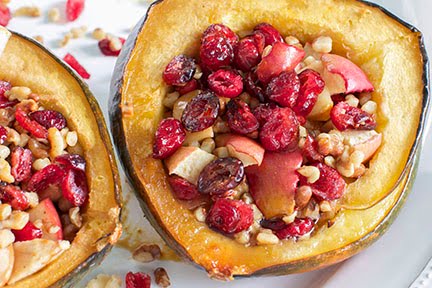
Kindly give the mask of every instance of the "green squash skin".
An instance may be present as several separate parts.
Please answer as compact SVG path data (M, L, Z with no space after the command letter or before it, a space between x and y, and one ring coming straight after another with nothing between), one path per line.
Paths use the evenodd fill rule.
M37 41L14 31L10 31L11 33L28 41L37 46L57 62L78 82L86 97L91 107L97 122L99 130L99 134L103 141L109 156L109 160L111 168L114 185L116 202L120 208L120 213L119 224L121 220L122 195L121 197L121 182L114 151L104 116L97 101L88 86L80 76L67 64L56 56L48 49ZM93 268L101 264L113 247L111 244L107 244L101 251L91 255L82 263L71 272L65 275L50 287L57 288L72 288ZM104 236L107 238L111 236L111 234Z
M358 253L375 242L385 233L396 218L407 198L412 188L417 171L423 136L430 104L429 87L429 63L424 43L423 36L419 34L420 51L423 58L423 97L422 110L417 131L415 142L411 149L409 158L403 172L400 176L395 187L408 175L408 179L404 189L396 203L377 227L362 238L344 247L315 256L284 264L267 267L249 275L234 275L235 278L241 278L255 276L283 275L320 269L346 259ZM202 269L202 267L196 264L183 247L176 242L169 232L164 229L163 224L152 214L149 201L146 197L145 188L132 168L132 162L129 153L126 148L126 142L122 123L121 94L123 83L123 75L138 36L142 29L153 7L165 0L158 0L152 4L146 14L137 24L127 40L117 61L111 82L110 99L109 99L111 130L114 136L114 142L123 167L128 178L132 184L135 192L146 217L167 244L179 255L185 260ZM356 0L371 7L378 8L387 15L412 31L419 32L416 28L405 22L387 10L376 4L360 0ZM346 257L335 262L329 260L345 251L350 251ZM302 267L306 262L308 267Z

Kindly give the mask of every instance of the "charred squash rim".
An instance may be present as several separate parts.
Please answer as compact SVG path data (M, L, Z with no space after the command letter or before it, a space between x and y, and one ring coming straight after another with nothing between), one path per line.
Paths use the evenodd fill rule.
M392 207L375 227L362 237L342 247L309 257L295 260L285 264L273 265L245 273L236 273L237 271L220 271L221 267L208 265L204 267L212 276L220 278L228 278L235 276L276 275L309 271L327 266L341 261L357 253L377 240L387 229L396 217L406 198L412 185L416 172L416 158L420 151L423 132L429 107L429 73L428 60L422 34L416 28L400 19L392 13L378 5L365 1L356 0L355 2L363 3L371 8L376 8L418 36L419 47L423 62L422 66L423 70L422 78L423 84L423 90L422 107L413 145L411 146L407 162L392 190L394 192L365 207L354 207L359 210L371 209L382 202L393 201ZM114 140L127 176L133 184L146 216L162 237L176 252L192 262L195 261L185 248L178 243L170 232L162 228L164 225L159 216L152 213L152 204L146 193L146 188L133 168L130 152L126 148L127 146L123 124L123 117L121 109L122 101L123 77L132 52L136 44L138 37L129 37L119 57L111 83L110 114L111 127L113 135L117 135ZM153 9L158 5L167 0L158 0L151 5L146 15L136 26L131 35L139 35Z
M59 73L73 81L73 85L78 84L83 97L83 101L89 104L86 115L93 115L86 119L94 129L94 133L98 147L104 150L99 156L105 157L103 161L104 175L109 176L107 187L112 189L104 196L113 198L106 201L108 206L100 206L101 210L96 211L89 207L93 193L97 193L94 188L100 179L94 179L97 174L97 167L91 167L87 173L90 184L90 202L85 209L83 226L78 233L87 233L79 239L84 239L89 233L91 237L100 234L97 238L90 240L91 246L86 247L85 259L73 267L66 267L62 263L68 260L77 262L77 260L63 258L69 249L57 259L41 270L7 287L28 287L37 283L42 287L71 287L83 277L88 270L100 264L109 252L121 234L121 182L112 145L104 117L99 105L88 86L76 72L56 56L48 49L35 40L14 31L9 31L12 33L3 55L7 55L8 45L21 45L15 41L24 41L29 47L25 51L34 50L37 58L42 57L47 60L47 65L51 65L60 71ZM48 108L52 108L64 114L69 124L76 125L76 119L71 118L62 111L65 107L57 109L63 105L46 101L41 93L41 102ZM94 226L99 224L93 221L103 215L107 218L106 223L107 227L95 232L93 227L87 226L91 221ZM91 151L92 155L87 155L88 143L83 143L79 135L79 141L83 147L85 158L97 156L95 151ZM54 273L44 272L49 270L52 265L59 267L64 267L68 270L63 276L63 271ZM81 250L81 246L89 241L83 241L76 249ZM75 240L73 240L70 249L74 248ZM94 177L89 177L91 172ZM0 72L2 78L4 73ZM32 86L28 85L32 90ZM95 184L91 184L93 180Z

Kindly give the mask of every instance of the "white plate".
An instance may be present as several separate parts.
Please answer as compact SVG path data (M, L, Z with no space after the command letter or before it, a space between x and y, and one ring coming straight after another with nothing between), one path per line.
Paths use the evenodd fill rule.
M372 288L377 287L407 287L417 277L432 255L432 226L429 219L432 200L432 194L430 190L432 175L432 154L430 148L432 144L432 138L430 134L425 143L418 174L414 189L400 215L387 233L367 250L345 262L319 271L289 276L242 279L227 284L208 279L205 273L188 264L176 262L156 262L144 265L134 262L127 250L115 248L102 265L93 271L80 283L75 287L85 287L85 283L100 273L116 274L122 277L129 271L143 271L151 274L156 267L161 266L166 268L172 280L173 287L275 287L328 287ZM86 10L80 19L73 23L54 25L47 22L46 17L36 19L20 18L11 20L10 28L30 36L41 35L45 37L45 42L58 56L63 57L66 52L70 52L88 69L92 76L88 83L99 102L107 118L109 84L115 61L115 57L105 57L100 54L95 40L89 38L74 40L65 48L58 48L58 43L64 34L72 27L86 25L91 29L101 27L106 31L118 35L127 36L131 28L145 13L149 2L121 0L92 0L87 2ZM432 2L428 0L381 0L376 2L383 5L424 32L427 43L432 43ZM160 241L158 236L143 217L141 212L128 184L123 183L125 199L128 200L127 213L128 231L134 230L134 236L139 235L135 232L141 229L146 235L145 240ZM35 4L43 9L45 16L47 10L52 7L63 7L65 1L46 0L42 1L12 1L12 7ZM424 273L425 280L417 282L416 287L432 287L431 281L426 278L428 273Z

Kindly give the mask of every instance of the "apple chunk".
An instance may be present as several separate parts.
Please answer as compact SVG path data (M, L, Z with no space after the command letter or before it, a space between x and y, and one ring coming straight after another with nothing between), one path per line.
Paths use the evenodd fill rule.
M55 207L52 201L48 197L42 201L35 207L29 210L29 218L30 222L35 223L35 221L40 220L42 221L42 238L50 240L62 240L63 236L62 225L59 216ZM60 228L57 232L53 233L49 233L51 227L58 227Z
M266 152L263 162L260 166L250 166L245 169L251 194L254 199L256 204L267 220L278 216L290 215L294 212L295 204L295 194L299 180L296 170L301 167L303 160L303 155L298 151L288 153L280 153Z
M229 153L231 157L234 157L242 161L242 162L245 167L253 165L261 165L264 156L265 150L255 141L247 137L231 134L223 134L216 137L216 143L218 147L227 147Z
M323 54L321 58L325 68L322 75L327 87L332 95L344 93L347 94L361 92L372 92L374 88L362 69L352 62L344 57L333 54Z
M331 110L333 107L333 103L329 90L326 88L324 88L323 92L319 95L316 103L311 112L307 117L309 120L318 121L326 121L330 119L330 114Z
M216 156L196 147L181 147L171 156L165 160L165 163L170 175L174 174L179 176L183 178L196 185L197 183L200 172L211 162L217 158Z
M9 245L8 247L2 248L0 250L0 287L3 287L8 281L11 275L14 264L14 252L13 245Z
M373 130L369 131L349 130L345 130L347 131L341 132L344 140L344 144L350 146L353 150L362 152L364 154L364 158L363 163L369 160L373 156L380 146L382 142L382 135Z

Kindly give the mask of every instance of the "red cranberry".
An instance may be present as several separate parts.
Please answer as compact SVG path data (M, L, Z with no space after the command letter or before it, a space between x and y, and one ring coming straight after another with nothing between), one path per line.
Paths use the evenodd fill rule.
M13 210L26 210L29 206L29 201L22 190L17 186L12 185L3 183L1 183L0 186L0 200L5 203L9 203L12 207Z
M271 151L285 151L294 149L297 147L299 134L299 124L296 117L295 113L289 108L279 108L273 110L273 112L270 116L268 121L261 127L259 136L261 143L266 150Z
M168 118L161 121L156 132L155 136L155 140L153 148L153 157L157 159L164 159L174 154L177 149L181 147L186 137L186 133L180 121L174 118Z
M311 112L317 101L319 93L320 95L325 88L325 83L321 77L320 74L313 70L307 69L299 74L300 84L301 82L300 90L296 105L292 109L299 115L305 117Z
M234 62L237 68L245 72L251 71L253 67L257 66L261 59L261 55L254 38L252 37L248 37L241 40L237 46L234 53Z
M185 55L180 55L175 57L174 57L166 67L163 73L163 78L167 85L185 86L192 79L196 70L196 64L194 59Z
M172 176L169 176L168 180L173 191L177 199L182 200L192 200L197 198L201 195L198 191L196 186L185 179L181 177L174 175L170 175Z
M11 13L9 8L4 4L0 4L0 25L5 27L6 26L8 25L11 18Z
M359 108L350 106L345 102L341 102L333 107L331 111L331 120L334 125L338 130L343 131L348 129L363 130L372 130L376 128L377 124L373 116L369 113Z
M237 200L233 200L221 198L217 199L207 215L206 222L209 227L228 234L238 233L247 229L252 225L253 221L253 211L251 207L247 204L241 201Z
M254 28L254 31L259 32L264 36L265 40L265 46L272 45L273 45L278 42L284 42L283 38L277 29L276 29L271 25L267 23L261 23Z
M24 181L30 178L31 174L32 164L32 152L28 149L23 148L18 146L14 148L13 152L11 154L11 173L15 180L15 182L19 182Z
M226 38L216 36L212 36L207 38L202 44L200 50L200 55L201 61L205 68L207 68L213 71L225 66L229 66L233 60L234 56L233 48L229 42Z
M228 124L231 130L237 133L242 134L248 134L258 130L259 126L258 120L257 120L247 104L243 101L237 98L228 102L227 107L226 115Z
M126 288L150 288L151 286L151 277L148 275L144 273L138 272L136 273L128 272L125 279L126 284Z
M33 174L28 183L27 184L27 190L34 192L39 193L46 189L50 185L56 185L60 184L64 177L65 173L62 168L55 164L51 164Z
M281 108L276 105L277 104L271 103L264 103L266 104L261 104L254 109L253 113L256 118L259 122L261 126L263 125L271 119L273 113L279 113L279 111L273 111Z
M344 102L345 100L345 95L343 94L334 94L336 95L331 95L331 98L334 104L335 105L336 105L341 102Z
M291 223L286 225L283 229L275 231L276 236L281 240L290 238L294 238L295 239L305 235L309 233L313 230L314 226L314 222L311 218L307 218L301 219L302 218L297 218Z
M320 177L316 182L312 184L308 183L307 178L301 175L300 176L300 181L301 185L310 186L314 195L321 199L326 200L334 200L338 199L343 196L346 186L345 180L342 177L337 170L322 163L316 163L314 164L310 164L316 167L320 170Z
M29 241L35 239L42 238L42 231L41 229L36 227L32 222L27 222L27 224L20 230L12 230L13 233L15 237L15 241L18 242L25 241Z
M243 80L241 76L237 72L230 70L221 69L211 74L208 78L208 82L209 88L219 96L222 97L233 98L239 96L243 90Z
M245 75L244 82L244 86L247 92L252 96L256 98L261 102L265 102L266 100L265 94L263 90L259 85L259 82L257 77L255 73L251 72L250 72Z
M181 95L183 95L196 90L199 88L199 84L197 80L195 79L193 79L188 82L187 82L185 86L176 86L175 88L177 92Z
M70 21L74 21L80 16L84 9L85 5L85 0L68 0L66 4L66 16L69 22Z
M318 150L318 144L316 140L310 135L308 134L302 150L303 155L306 160L312 163L315 162L322 162L324 158L324 156L319 153Z
M73 169L83 171L85 171L86 167L86 162L84 158L80 155L76 154L65 154L63 155L57 156L54 160L55 163L61 166L65 169L68 170Z
M6 97L5 94L5 92L10 91L12 87L11 83L6 81L1 81L0 79L0 97Z
M82 206L88 198L89 191L88 190L87 179L86 175L83 171L77 170L68 170L61 184L62 192L63 197L70 202L73 206L78 207Z
M299 95L300 87L300 82L299 78L295 72L283 72L278 76L272 79L267 86L266 93L269 99L275 102L284 107L288 107L292 108L295 104Z
M209 39L215 37L225 38L228 42L233 48L237 45L238 41L238 36L228 27L222 24L212 24L205 30L203 34L201 39L201 43L203 43Z
M84 79L90 79L91 76L87 71L77 60L74 56L69 53L68 53L64 56L63 60L72 68Z
M218 195L222 194L231 189L233 189L239 185L242 181L244 177L244 167L241 161L235 158L227 157L229 158L220 158L213 161L206 166L201 172L198 179L198 191L203 194Z
M18 123L21 127L29 132L35 137L38 138L45 139L48 137L48 133L47 129L37 122L37 121L30 119L26 112L18 108L15 112L15 118Z
M0 144L2 144L6 141L8 132L5 127L4 127L0 125Z
M182 115L181 121L187 131L192 132L198 132L208 128L212 126L218 117L220 104L219 99L213 92L209 91L203 91L191 100L187 105Z
M108 38L104 38L98 42L98 46L103 55L108 56L117 56L120 54L121 50L121 48L117 50L113 50L111 46L111 42L114 40ZM123 46L125 42L125 39L120 37L118 37L118 38L122 45Z
M35 111L29 114L30 119L34 120L43 126L47 129L54 127L58 129L59 130L61 130L66 127L66 120L63 115L59 112L51 110L42 110L38 111Z

